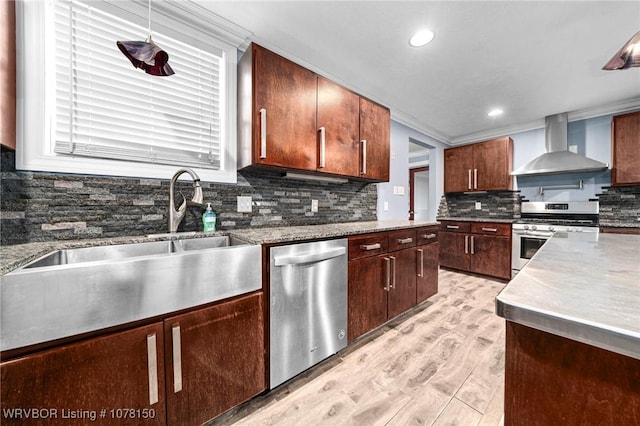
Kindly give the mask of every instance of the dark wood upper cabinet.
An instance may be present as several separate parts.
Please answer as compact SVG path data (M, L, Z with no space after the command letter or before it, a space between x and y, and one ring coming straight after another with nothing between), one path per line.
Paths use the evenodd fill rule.
M302 170L316 170L316 74L268 50L252 44L238 64L239 76L238 80L240 137L243 144L239 153L239 165L257 164Z
M389 181L390 121L389 110L256 44L252 44L238 63L238 167L261 166L279 170L290 170L375 181Z
M317 169L323 172L348 176L357 176L359 172L357 159L359 154L358 138L359 134L359 96L352 92L322 77L318 77L318 105L317 109L318 153L318 160Z
M444 187L445 193L497 190L513 190L513 178L510 174L513 167L513 141L508 136L487 141L459 147L449 148L444 151Z
M0 144L12 149L16 149L16 49L15 0L0 2L0 42L3 54L0 58L0 95L2 102L0 105Z
M379 105L365 98L360 97L360 177L375 181L389 181L390 153L390 110Z
M612 170L611 177L613 186L635 185L640 184L640 111L613 117L612 124Z

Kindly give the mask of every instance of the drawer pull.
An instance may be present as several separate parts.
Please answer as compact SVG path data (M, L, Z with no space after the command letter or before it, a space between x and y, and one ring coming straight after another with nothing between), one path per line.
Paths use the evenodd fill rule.
M376 250L381 248L381 244L379 243L375 243L373 244L366 244L360 245L360 249L365 251Z
M458 229L461 227L457 225L447 225L446 228L449 229Z
M497 232L497 228L487 228L483 227L482 230L482 231L489 232Z
M396 239L396 242L399 244L408 244L413 242L413 238L409 237L408 238L398 239Z
M181 338L180 325L176 325L172 327L172 345L173 365L174 387L174 393L180 392L182 389L181 347Z
M158 375L157 356L156 333L147 335L147 344L148 366L149 397L149 404L152 405L158 403Z
M437 237L437 234L433 233L431 234L426 234L422 235L422 238L425 239L433 239Z

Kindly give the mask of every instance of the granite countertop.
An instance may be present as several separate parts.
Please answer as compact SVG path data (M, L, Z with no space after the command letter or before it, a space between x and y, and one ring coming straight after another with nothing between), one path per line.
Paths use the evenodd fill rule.
M437 221L451 221L474 222L480 222L503 223L508 223L506 224L515 223L518 219L508 218L510 219L500 218L484 218L462 217L437 217Z
M640 360L640 236L602 233L568 233L567 237L555 236L550 238L528 263L496 298L496 311L498 315L510 321L635 358Z
M319 225L248 229L220 232L213 234L205 234L201 232L190 232L171 234L157 234L149 236L138 236L46 242L38 242L0 247L0 275L5 274L22 266L50 252L57 250L119 244L126 244L180 238L201 238L209 236L222 236L227 235L239 238L253 244L268 244L339 237L364 233L385 231L404 228L437 225L437 222L426 222L402 220L400 221L378 221L354 222Z

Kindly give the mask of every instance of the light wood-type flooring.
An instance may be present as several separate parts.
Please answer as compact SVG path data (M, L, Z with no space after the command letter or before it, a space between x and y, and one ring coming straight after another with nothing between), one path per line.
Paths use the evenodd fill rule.
M347 348L285 384L226 413L214 421L213 425L302 425L387 425L391 426L420 425L502 425L504 397L504 320L494 314L494 298L507 283L440 269L438 294L409 312L357 340Z

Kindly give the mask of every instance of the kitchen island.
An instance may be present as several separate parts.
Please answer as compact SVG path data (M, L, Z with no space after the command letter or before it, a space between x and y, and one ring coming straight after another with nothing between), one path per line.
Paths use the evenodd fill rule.
M589 424L640 424L640 236L630 235L568 233L565 237L554 236L536 254L528 264L496 298L496 313L507 320L505 383L505 425L556 424L570 425Z

